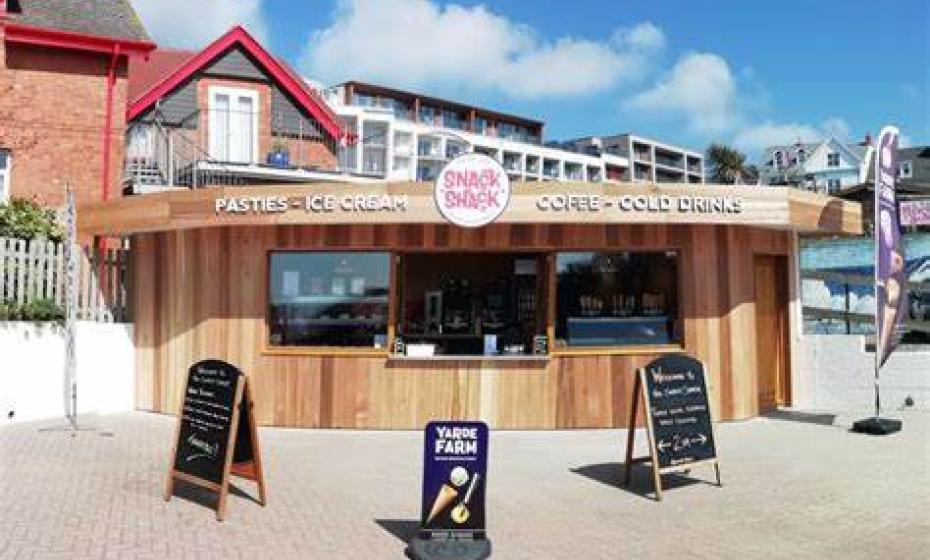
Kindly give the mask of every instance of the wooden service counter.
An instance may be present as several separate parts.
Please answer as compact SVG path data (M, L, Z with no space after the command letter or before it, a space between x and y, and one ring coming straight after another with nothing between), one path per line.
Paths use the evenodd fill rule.
M231 361L250 376L259 424L292 427L418 429L431 419L483 419L496 429L523 429L622 427L627 425L635 370L665 352L686 352L706 363L713 413L722 420L749 418L790 399L794 341L800 323L796 263L797 233L859 234L860 205L784 188L546 183L515 183L509 205L495 223L471 230L446 223L436 210L430 184L406 184L233 187L140 196L79 208L79 228L84 235L130 236L133 251L131 284L136 352L136 404L139 409L176 413L187 367L204 358ZM481 349L462 356L456 337ZM414 356L413 345L433 351Z

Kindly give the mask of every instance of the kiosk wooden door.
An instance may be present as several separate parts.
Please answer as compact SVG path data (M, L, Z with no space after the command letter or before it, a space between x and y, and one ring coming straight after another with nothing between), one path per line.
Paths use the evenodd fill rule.
M790 404L790 362L788 316L788 293L787 258L782 256L757 255L754 260L754 284L756 329L757 383L758 411L762 413L773 410L778 406Z

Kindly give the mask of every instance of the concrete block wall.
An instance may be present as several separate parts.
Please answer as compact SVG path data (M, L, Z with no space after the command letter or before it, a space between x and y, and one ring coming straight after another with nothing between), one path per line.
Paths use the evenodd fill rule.
M43 419L64 418L67 394L64 374L65 356L64 329L57 325L23 322L0 322L0 426L10 423ZM77 322L77 397L79 414L102 414L131 411L134 407L134 350L132 325Z
M846 412L864 415L871 414L874 406L874 354L865 352L865 337L858 335L804 335L801 340L801 373L796 377L797 385L794 389L794 408L834 412ZM883 409L890 414L903 407L904 400L909 396L914 400L914 409L930 410L930 351L902 351L893 352L881 372L881 397Z

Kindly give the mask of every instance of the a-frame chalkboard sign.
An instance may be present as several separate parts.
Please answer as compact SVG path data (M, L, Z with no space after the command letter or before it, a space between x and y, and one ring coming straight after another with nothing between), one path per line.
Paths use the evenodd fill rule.
M706 369L702 362L682 354L672 354L656 359L643 368L637 369L632 397L630 421L627 442L624 485L630 484L632 464L642 462L651 462L657 501L662 499L661 473L688 470L695 465L714 464L717 484L721 486L720 473L716 450L706 379ZM633 448L638 405L641 398L644 404L645 425L651 455L638 458L633 458Z
M189 369L178 419L174 448L166 482L165 497L166 502L173 496L175 479L180 479L218 492L217 520L224 521L230 474L255 481L258 485L260 505L265 506L266 499L261 457L250 387L248 377L233 365L217 360L206 360L194 364Z

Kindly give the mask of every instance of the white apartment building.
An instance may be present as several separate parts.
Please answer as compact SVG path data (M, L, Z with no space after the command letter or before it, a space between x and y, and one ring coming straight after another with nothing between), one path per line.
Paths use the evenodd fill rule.
M432 181L447 161L465 152L486 153L499 161L513 180L524 181L647 182L703 182L703 158L698 154L630 135L593 139L587 144L581 139L572 142L543 145L542 138L544 123L436 98L359 82L347 82L324 92L327 102L357 135L358 143L345 149L340 166L345 172L395 181ZM597 151L587 146L596 144L598 139L608 148ZM620 138L626 140L624 147L619 149Z
M603 157L620 157L632 162L632 172L622 180L634 182L649 182L704 183L704 159L702 154L640 136L629 134L607 136L591 136L551 144L570 150Z

